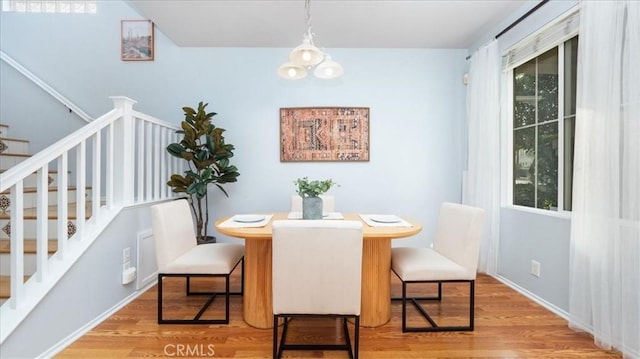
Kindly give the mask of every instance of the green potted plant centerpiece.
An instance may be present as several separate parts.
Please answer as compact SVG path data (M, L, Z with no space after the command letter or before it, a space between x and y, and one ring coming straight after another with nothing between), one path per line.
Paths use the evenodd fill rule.
M221 190L225 196L230 197L222 185L226 183L235 182L240 174L235 166L230 164L230 159L233 155L234 146L225 142L223 134L224 128L216 127L212 122L212 118L216 113L205 111L207 103L199 102L197 110L190 107L183 107L185 117L181 124L181 129L175 132L184 135L179 143L172 143L167 146L168 153L187 162L187 168L183 174L172 174L167 184L176 193L184 193L189 197L190 205L196 220L196 232L199 243L215 242L215 237L208 236L209 212L208 185L213 184Z
M303 205L303 214L302 212L303 219L322 219L323 213L322 209L323 205L322 200L319 196L327 192L331 187L339 185L331 179L323 180L309 180L308 177L295 179L294 183L297 187L297 193L302 197Z

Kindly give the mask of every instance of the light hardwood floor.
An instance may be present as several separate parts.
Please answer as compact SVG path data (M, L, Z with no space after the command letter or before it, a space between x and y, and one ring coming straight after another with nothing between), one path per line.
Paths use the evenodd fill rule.
M474 332L401 333L401 302L392 302L392 320L379 328L360 328L360 357L364 359L417 358L622 358L619 352L603 350L596 347L590 335L573 331L567 327L567 322L491 277L480 275L476 283L476 327ZM249 327L242 319L242 299L236 296L231 298L231 319L229 325L156 325L156 288L155 286L61 352L56 358L205 357L226 358L270 358L272 351L272 331ZM291 339L307 341L317 340L332 341L340 337L335 320L292 321ZM465 312L467 285L448 284L444 288L446 294L442 305L429 305L433 313L442 315L443 324L451 323ZM176 278L167 283L167 299L174 298L180 304L168 305L166 310L177 315L186 315L186 311L194 309L204 298L181 299L184 287ZM309 352L285 352L285 358L348 358L347 352L331 351L313 351ZM416 292L427 294L432 293L432 286L417 287ZM400 292L399 282L394 277L392 285L394 295ZM218 311L213 309L211 316ZM236 276L233 284L238 283Z

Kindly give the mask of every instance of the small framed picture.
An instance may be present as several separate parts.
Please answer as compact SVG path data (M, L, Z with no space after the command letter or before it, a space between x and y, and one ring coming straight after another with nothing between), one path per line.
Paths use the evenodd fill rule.
M121 20L121 61L154 61L154 26L152 21L148 20Z

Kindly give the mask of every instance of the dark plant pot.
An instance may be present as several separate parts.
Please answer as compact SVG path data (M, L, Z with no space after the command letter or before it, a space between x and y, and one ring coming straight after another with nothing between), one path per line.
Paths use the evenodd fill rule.
M197 244L201 244L216 243L216 237L214 236L207 236L203 238L202 237L198 237L197 242Z
M321 197L303 197L303 219L323 219L323 203Z

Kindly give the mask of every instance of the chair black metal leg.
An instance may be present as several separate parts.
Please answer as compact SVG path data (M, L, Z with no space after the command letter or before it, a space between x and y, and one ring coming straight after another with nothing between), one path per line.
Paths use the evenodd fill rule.
M360 317L356 315L354 322L355 329L354 330L354 346L355 346L354 350L355 354L354 353L354 358L357 359L359 358L359 327Z
M230 312L229 306L230 308L230 276L226 274L225 279L225 321L228 325L229 320Z
M241 275L241 288L240 295L243 295L244 293L244 288L245 270L245 263L244 258L243 256L241 270L242 270Z
M348 326L346 317L344 317L343 319L342 317L343 327L343 334L345 338L345 342L348 350L350 359L353 359L353 349L351 344L351 340L349 334Z
M278 348L277 358L280 359L282 355L283 351L287 345L286 342L286 336L288 331L289 319L287 316L283 316L283 329Z
M475 297L475 281L470 281L470 311L469 315L470 319L470 330L473 331L474 329L474 319L475 313L474 315Z
M405 332L407 327L406 324L406 298L407 300L406 293L406 282L402 281L402 331Z
M420 304L415 298L411 298L411 302L414 306L429 323L433 328L438 327L437 323L434 321L428 313Z
M408 282L402 280L402 332L428 332L451 331L474 331L474 323L475 287L475 280L453 280L451 281L438 281L438 296L433 298L417 297L408 298L406 295L407 287ZM436 323L425 309L420 305L419 300L436 300L441 301L442 297L442 282L469 282L469 326L441 326ZM406 307L407 299L411 301L421 315L428 321L431 326L427 327L407 327L407 312ZM430 283L433 281L416 281L410 283Z
M345 350L349 352L349 357L357 359L359 356L359 316L355 315L338 315L290 314L274 314L273 329L273 359L280 358L284 350ZM342 324L345 341L343 344L305 344L287 343L287 336L289 321L295 317L337 317L341 318L343 322ZM347 318L354 318L355 325L354 334L354 343L352 346L349 331ZM282 334L278 334L278 319L282 317L284 322L283 327Z
M279 357L278 354L278 316L274 314L273 319L273 359L277 359Z
M158 273L158 324L228 324L230 315L230 274L218 275L205 274ZM191 319L164 319L163 314L163 279L166 277L184 277L186 284L186 295L206 295L210 296L195 316ZM222 292L192 292L190 281L191 277L223 277L225 281L225 290ZM218 294L224 294L225 300L224 319L200 319L215 299Z
M214 300L216 296L217 295L212 295L205 303L201 308L198 313L194 316L193 321L197 321L201 319L199 318L203 315Z
M162 282L163 278L161 274L158 274L158 282L157 286L158 286L157 313L157 320L158 324L160 324L162 320L162 288L163 290Z
M230 274L234 272L235 271L238 264L240 264L241 274L241 278L240 290L236 292L229 292L230 295L238 295L242 296L244 293L244 275L245 271L244 260L244 256L239 263L234 267L230 273Z

